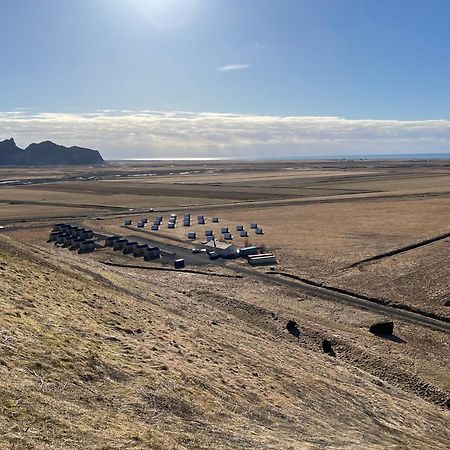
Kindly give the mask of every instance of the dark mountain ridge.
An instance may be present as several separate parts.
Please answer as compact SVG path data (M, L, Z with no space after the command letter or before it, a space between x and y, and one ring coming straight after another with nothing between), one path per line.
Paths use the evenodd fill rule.
M22 149L17 146L13 138L0 142L0 166L40 166L63 165L81 165L104 164L104 160L98 151L86 148L76 146L66 147L54 143L50 141L46 141L30 144L26 149Z

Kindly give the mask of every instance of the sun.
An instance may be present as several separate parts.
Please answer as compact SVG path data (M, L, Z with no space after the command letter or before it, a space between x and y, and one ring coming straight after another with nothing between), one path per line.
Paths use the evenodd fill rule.
M153 25L158 28L165 30L173 30L183 27L192 17L197 5L197 0L130 0L131 5L135 8L138 13L146 18Z

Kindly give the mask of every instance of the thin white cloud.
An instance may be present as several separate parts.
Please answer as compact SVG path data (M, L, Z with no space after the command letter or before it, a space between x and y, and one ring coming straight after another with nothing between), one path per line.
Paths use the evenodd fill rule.
M243 70L248 69L250 66L250 64L229 64L231 65L227 65L219 67L217 69L218 72L226 72Z
M422 120L410 121L392 120L348 119L337 117L277 116L246 115L223 113L197 113L182 111L123 111L78 114L58 113L0 112L0 140L13 136L21 147L26 147L29 143L49 139L65 145L81 145L100 150L106 158L184 157L231 156L308 156L357 155L373 153L431 153L448 152L450 147L450 120Z

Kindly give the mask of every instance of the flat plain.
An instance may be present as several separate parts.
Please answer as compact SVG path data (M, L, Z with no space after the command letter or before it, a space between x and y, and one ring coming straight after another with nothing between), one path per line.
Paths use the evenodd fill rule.
M0 443L18 448L289 448L447 448L449 440L450 340L446 329L450 321L450 160L355 161L185 162L114 162L102 168L1 169L0 177L0 254L2 314L0 325L0 377L3 387ZM154 243L187 255L187 271L174 271L169 257L149 263L102 248L91 254L79 255L46 242L53 223L62 221L86 226L101 234L117 234ZM209 228L219 237L221 227L230 227L236 247L255 245L276 255L278 266L250 268L244 260L209 261L205 254L188 260L192 247L201 247ZM395 334L387 338L369 333L370 324L384 320L394 320ZM167 229L168 214L181 216L190 211L192 226ZM165 218L159 231L135 228L141 216L151 220L158 214ZM322 293L344 292L371 305L366 307ZM296 321L299 332L295 337L285 329L289 320ZM323 339L332 342L334 357L322 352ZM235 225L244 225L250 236L239 238ZM265 232L257 236L249 226L256 222ZM203 213L207 223L200 226L195 218ZM196 232L198 239L187 240L187 231ZM221 218L218 224L210 222L213 216ZM134 222L125 228L125 218Z

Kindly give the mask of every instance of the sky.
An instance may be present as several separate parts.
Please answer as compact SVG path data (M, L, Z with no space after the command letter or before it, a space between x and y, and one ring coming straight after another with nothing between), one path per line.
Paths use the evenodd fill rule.
M99 149L106 158L207 157L327 156L396 153L450 153L450 2L435 0L0 0L0 140L13 137L20 146L48 139L66 145L81 145Z

